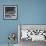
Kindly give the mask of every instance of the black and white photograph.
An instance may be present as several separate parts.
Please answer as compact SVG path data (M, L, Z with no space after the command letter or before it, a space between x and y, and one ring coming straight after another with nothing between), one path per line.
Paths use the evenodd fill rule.
M17 19L17 6L15 5L4 5L3 9L4 7L4 19Z
M21 34L17 36L19 37L20 46L29 46L33 45L34 46L35 43L35 45L39 44L40 46L40 42L42 46L45 41L46 43L46 25L37 25L25 24L21 24L19 25L18 26L18 30L19 32L17 33Z

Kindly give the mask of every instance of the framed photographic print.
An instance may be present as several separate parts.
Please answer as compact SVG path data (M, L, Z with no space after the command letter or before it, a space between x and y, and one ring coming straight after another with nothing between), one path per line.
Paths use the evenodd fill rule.
M18 27L18 34L19 42L26 40L37 41L46 41L46 25L44 24L19 24Z
M17 6L15 5L4 5L3 9L5 10L3 11L4 15L3 18L6 19L14 19L12 20L17 19Z

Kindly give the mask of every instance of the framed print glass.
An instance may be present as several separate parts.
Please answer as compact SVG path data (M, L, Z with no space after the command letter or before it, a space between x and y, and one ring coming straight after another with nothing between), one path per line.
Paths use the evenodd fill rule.
M3 18L6 19L17 19L17 6L15 5L4 5L3 9L4 7L4 12L3 10L4 14Z
M20 40L20 41L23 40L24 42L24 40L28 41L26 40L37 41L46 41L46 25L44 25L40 24L42 25L37 24L39 25L35 24L20 24L19 26L18 24L18 29L19 31L17 32L21 34L17 36L21 36L17 38L21 39Z

